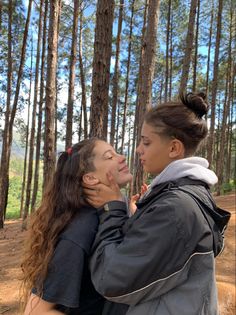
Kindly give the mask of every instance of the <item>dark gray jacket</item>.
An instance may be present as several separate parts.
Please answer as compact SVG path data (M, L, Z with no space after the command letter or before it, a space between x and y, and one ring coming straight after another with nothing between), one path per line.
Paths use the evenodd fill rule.
M110 301L128 304L126 315L172 315L176 314L187 315L218 315L214 256L216 256L223 245L220 230L223 230L229 218L229 214L216 207L204 183L184 178L173 182L168 182L155 187L150 194L137 205L138 209L132 217L128 219L125 202L116 201L108 203L105 208L100 214L100 226L94 243L91 264L92 280L97 291Z

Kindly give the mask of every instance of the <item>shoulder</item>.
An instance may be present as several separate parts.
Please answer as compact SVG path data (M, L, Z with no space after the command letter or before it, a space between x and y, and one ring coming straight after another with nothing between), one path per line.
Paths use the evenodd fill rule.
M90 207L84 207L79 209L77 214L73 217L71 221L60 235L59 240L66 240L71 242L75 245L80 246L85 252L89 253L91 247L95 237L97 230L99 221L98 220L97 209Z
M153 191L151 196L143 204L139 206L141 211L145 213L153 213L153 215L158 214L158 218L163 217L168 217L170 221L172 219L176 220L180 220L187 223L191 223L197 219L202 218L202 215L198 205L192 196L184 191L183 191L177 187L175 188L167 188L159 192L155 193L155 190ZM205 202L207 202L207 193L205 188L200 186L195 185L197 186L191 187L198 195Z

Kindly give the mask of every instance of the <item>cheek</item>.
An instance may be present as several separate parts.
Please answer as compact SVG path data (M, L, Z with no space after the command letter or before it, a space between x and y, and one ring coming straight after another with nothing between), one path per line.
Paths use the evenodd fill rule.
M104 164L103 170L102 168L101 173L103 173L105 178L107 178L107 175L106 175L109 171L112 174L115 179L116 179L119 174L117 165L112 163L108 163L108 161L105 166Z
M145 154L147 159L150 161L156 160L157 156L156 151L155 153L155 149L154 151L153 148L148 149L150 150L146 150Z

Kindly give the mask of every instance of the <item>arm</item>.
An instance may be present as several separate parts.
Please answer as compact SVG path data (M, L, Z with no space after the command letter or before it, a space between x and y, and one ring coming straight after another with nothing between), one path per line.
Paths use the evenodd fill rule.
M33 290L26 307L24 315L54 315L64 314L64 311L58 310L58 305L68 308L75 308L79 307L81 282L83 274L85 255L84 250L71 241L62 239L58 244L53 255L46 278L44 282L42 295L38 294L35 288Z
M180 279L166 283L165 279L171 276L176 270L181 269L186 261L186 256L184 243L178 233L174 216L174 209L170 207L169 203L164 201L162 205L154 205L145 210L140 215L140 211L131 218L127 220L125 203L118 201L108 203L109 211L100 214L100 224L93 248L93 253L90 264L93 282L97 291L111 301L133 305L156 297L170 290L180 282L185 280L186 274Z
M31 294L25 309L24 314L25 315L60 315L64 314L56 310L55 309L56 304L48 302L33 294Z

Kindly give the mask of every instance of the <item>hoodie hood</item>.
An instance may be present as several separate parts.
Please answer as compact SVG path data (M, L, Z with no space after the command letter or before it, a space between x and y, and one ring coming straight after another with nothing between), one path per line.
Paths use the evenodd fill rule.
M199 180L204 182L208 185L211 186L217 183L218 179L215 173L208 169L209 165L208 161L206 159L199 157L189 157L183 159L177 160L169 164L159 175L155 177L150 186L151 190L155 186L165 182L172 181L184 177L188 177L192 179Z

